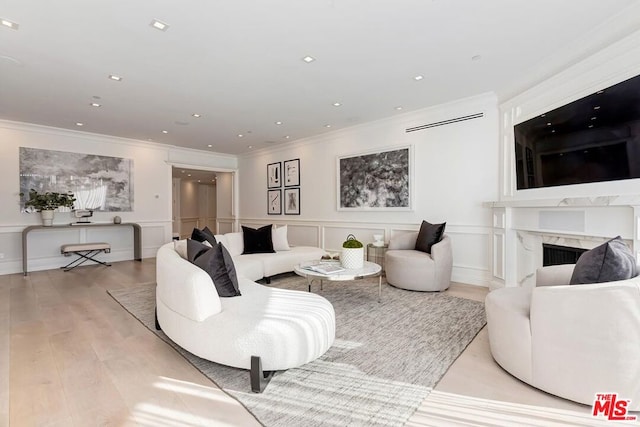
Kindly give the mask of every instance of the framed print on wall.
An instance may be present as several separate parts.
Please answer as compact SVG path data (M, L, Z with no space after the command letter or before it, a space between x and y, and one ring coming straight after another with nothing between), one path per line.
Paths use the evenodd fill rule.
M284 186L289 187L300 186L300 159L292 159L284 162Z
M285 215L300 215L300 188L288 188L284 190L284 211Z
M282 210L281 191L280 189L276 190L268 190L268 195L267 206L269 215L278 215L282 214Z
M337 162L337 209L344 211L384 210L407 211L412 211L413 175L413 155L411 146L406 146L383 151L369 152L353 155L338 157Z
M281 187L282 172L281 169L281 162L276 162L267 165L267 184L268 182L267 188L277 188Z

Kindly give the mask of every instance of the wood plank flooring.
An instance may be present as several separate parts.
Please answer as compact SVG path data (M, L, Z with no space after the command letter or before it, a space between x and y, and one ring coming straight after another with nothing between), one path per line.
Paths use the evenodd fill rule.
M155 281L155 259L146 259L142 263L134 261L114 263L112 267L86 266L67 272L56 270L0 276L0 426L227 426L257 426L261 425L238 402L225 394L170 347L155 336L117 304L105 291ZM505 373L490 357L485 327L448 371L435 390L505 401L587 411L587 407L563 400L534 389ZM454 283L448 294L483 301L487 289ZM407 425L426 425L419 409Z

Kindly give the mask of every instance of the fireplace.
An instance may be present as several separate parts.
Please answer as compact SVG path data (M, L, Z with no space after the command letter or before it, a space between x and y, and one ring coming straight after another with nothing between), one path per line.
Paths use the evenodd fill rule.
M581 254L587 251L587 249L581 248L563 246L544 243L542 244L543 250L543 266L547 266L565 264L575 264Z

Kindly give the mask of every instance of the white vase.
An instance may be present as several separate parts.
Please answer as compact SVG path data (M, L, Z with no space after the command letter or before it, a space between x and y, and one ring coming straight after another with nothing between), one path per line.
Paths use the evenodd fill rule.
M53 224L54 212L56 211L52 210L42 210L41 213L42 220L43 222L43 226L52 226Z
M362 268L364 264L364 248L343 248L340 258L342 267L349 269L355 269Z

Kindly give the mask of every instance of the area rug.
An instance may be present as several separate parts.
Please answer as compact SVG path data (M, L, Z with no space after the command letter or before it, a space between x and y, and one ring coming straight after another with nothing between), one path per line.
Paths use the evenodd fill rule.
M330 350L317 360L298 368L276 373L264 392L260 394L251 393L248 371L227 367L198 358L172 343L165 335L154 329L155 283L109 292L115 300L152 331L175 348L190 362L226 392L238 399L264 426L401 426L407 421L456 359L486 323L483 303L450 296L444 293L427 293L406 291L383 284L382 299L378 303L378 279L351 282L328 282L321 291L317 285L311 290L327 298L333 305L336 313L336 341ZM273 279L270 286L307 291L306 279L293 275L284 275Z

